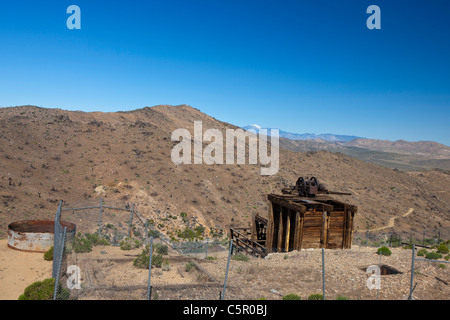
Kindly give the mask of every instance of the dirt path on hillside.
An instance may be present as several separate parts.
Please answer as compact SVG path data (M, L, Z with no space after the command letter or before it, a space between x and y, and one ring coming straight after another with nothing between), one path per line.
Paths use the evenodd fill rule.
M367 230L370 231L379 231L388 228L394 227L395 223L395 220L399 218L399 217L392 217L394 218L390 218L388 224L385 226L373 229ZM401 217L406 217L411 214L414 210L413 208L409 208L409 210L404 214Z
M36 281L40 281L51 277L52 269L52 261L45 261L42 253L31 253L14 250L7 247L7 240L3 240L0 240L0 300L17 300L27 286Z

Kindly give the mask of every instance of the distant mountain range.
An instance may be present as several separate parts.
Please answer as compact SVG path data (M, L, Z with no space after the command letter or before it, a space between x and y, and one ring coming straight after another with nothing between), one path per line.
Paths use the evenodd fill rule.
M287 131L279 130L279 136L292 140L320 140L332 142L345 142L350 141L356 139L364 139L364 138L356 136L345 135L327 134L321 134L305 133L301 134L288 132ZM252 124L241 128L245 130L249 130L253 129L257 131L260 129L271 129L269 128L263 128L255 124Z
M414 142L402 140L392 141L387 140L371 139L348 135L322 134L303 133L303 134L287 132L279 129L280 141L280 146L293 151L299 152L316 151L324 150L334 152L339 152L353 157L362 160L390 168L395 168L401 170L417 170L438 168L441 169L450 170L450 147L433 141L420 141ZM263 128L255 124L242 127L245 130L252 130L269 129L271 128ZM270 129L267 133L270 135Z

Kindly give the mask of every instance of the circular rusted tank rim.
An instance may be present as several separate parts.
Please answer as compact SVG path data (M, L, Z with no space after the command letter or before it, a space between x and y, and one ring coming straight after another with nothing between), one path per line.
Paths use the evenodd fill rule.
M22 234L33 233L37 234L42 233L47 233L54 234L54 221L48 220L25 220L21 221L17 221L12 223L8 225L8 229L16 233ZM62 227L67 227L68 232L76 230L76 225L69 222L61 221ZM8 242L7 245L8 247L15 250L25 252L44 252L46 251L20 249L10 245Z
M48 220L25 220L21 221L14 222L8 225L8 229L9 229L15 232L24 233L54 233L54 221ZM67 231L75 230L76 226L75 224L63 221L61 221L62 228L67 227Z

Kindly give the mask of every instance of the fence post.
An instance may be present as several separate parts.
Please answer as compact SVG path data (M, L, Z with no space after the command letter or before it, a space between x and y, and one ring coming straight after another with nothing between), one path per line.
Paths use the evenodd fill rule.
M415 252L415 244L413 244L412 253L411 271L411 275L410 290L410 294L408 300L412 300L413 299L412 294L413 296L413 292L414 274L414 270Z
M131 231L132 223L134 212L134 205L133 203L132 207L130 219L129 226L129 231L128 233L130 238L131 236Z
M61 268L62 264L62 259L64 252L65 247L66 229L68 228L64 227L63 236L61 244L61 247L58 258L58 267L56 276L55 281L54 291L53 296L53 300L56 300L60 275Z
M205 260L208 256L208 246L209 240L207 237L206 242L206 247Z
M100 206L99 215L99 230L98 234L100 237L101 233L102 217L102 207L103 201L101 197L100 199L100 203L99 208Z
M56 278L57 274L57 263L54 262L57 261L57 256L60 250L61 240L61 229L60 220L62 201L60 201L59 204L56 214L55 218L54 229L54 243L53 247L54 251L54 257L52 265L52 278Z
M229 270L229 266L230 262L232 249L233 239L231 239L230 242L229 254L228 257L226 271L223 290L221 297L221 300L224 300L225 296L225 292L226 288L228 274Z
M151 278L152 260L153 240L153 235L150 239L149 257L149 268L148 279L147 296L147 300L151 300L151 294L150 296L151 290Z
M324 301L326 297L325 296L325 265L324 252L324 248L322 248L322 274L323 282L322 280L323 288L323 299Z
M148 218L145 223L145 231L144 246L148 245L147 244L148 234L148 220L149 222Z
M380 255L379 260L379 267L378 265L380 272L381 270L382 259L383 253L382 255L380 251L379 257ZM377 286L377 301L379 297L379 286Z

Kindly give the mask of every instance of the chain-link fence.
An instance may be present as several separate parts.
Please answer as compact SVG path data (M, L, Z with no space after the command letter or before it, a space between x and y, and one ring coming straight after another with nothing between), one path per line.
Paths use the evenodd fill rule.
M417 248L414 244L412 250L411 271L410 290L409 299L423 299L423 297L438 299L450 299L450 274L449 270L450 266L449 241L442 243L434 250L430 250L423 248ZM434 295L434 297L430 297L430 295Z
M54 299L65 299L181 299L189 297L196 299L217 299L225 284L204 269L203 264L212 262L219 257L227 257L229 251L227 242L210 239L195 241L176 242L168 238L153 227L149 220L144 220L132 204L128 205L109 203L100 200L99 205L63 207L60 202L55 219L53 269L53 278L60 280L55 282ZM76 226L68 230L66 226Z
M389 247L400 247L406 245L413 245L425 247L431 247L439 244L443 241L450 239L450 230L446 229L441 229L429 230L425 229L421 231L417 230L403 231L377 232L367 231L354 231L353 236L353 245L372 247L388 246Z
M274 299L380 299L387 300L409 299L448 299L450 295L450 276L448 270L448 239L443 236L439 239L440 246L416 249L414 243L410 246L406 236L391 233L377 234L355 234L352 249L303 249L299 251L271 253L263 258L258 258L233 250L233 242L205 239L198 241L174 241L154 228L132 205L108 203L101 201L98 205L88 206L58 207L55 219L53 274L55 281L54 299L109 299L214 300L218 299L237 300Z

